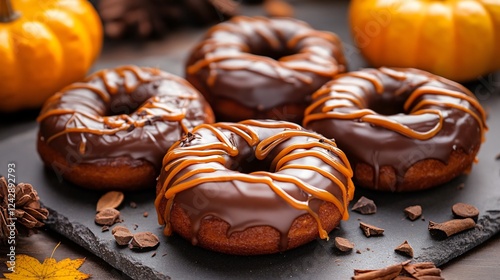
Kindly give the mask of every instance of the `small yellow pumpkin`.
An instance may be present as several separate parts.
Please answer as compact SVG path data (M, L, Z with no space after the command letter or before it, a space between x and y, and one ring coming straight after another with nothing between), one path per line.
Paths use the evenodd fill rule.
M0 0L0 112L11 112L26 109L35 109L41 106L47 98L66 85L84 78L95 60L100 53L103 39L101 21L94 7L87 0L22 0Z
M352 0L349 9L349 19L351 31L356 45L369 64L376 67L386 66L419 68L459 82L464 82L474 80L481 76L500 69L500 0Z

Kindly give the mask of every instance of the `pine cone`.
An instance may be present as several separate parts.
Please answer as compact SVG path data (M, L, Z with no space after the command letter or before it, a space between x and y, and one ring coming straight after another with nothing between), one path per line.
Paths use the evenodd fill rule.
M183 25L206 25L211 24L225 20L237 14L238 5L236 0L184 0L182 1L174 0L99 0L95 5L103 23L105 35L113 39L124 38L135 38L144 39L163 36L169 31Z
M42 227L44 224L42 221L47 219L49 213L46 208L41 207L38 194L31 184L24 183L20 183L15 186L13 192L9 192L8 183L3 175L0 179L0 244L6 244L13 232L15 232L15 236L19 235L28 236L34 232L38 228Z

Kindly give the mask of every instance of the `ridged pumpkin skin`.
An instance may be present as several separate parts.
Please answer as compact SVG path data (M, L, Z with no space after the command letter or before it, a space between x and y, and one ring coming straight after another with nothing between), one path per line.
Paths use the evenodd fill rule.
M103 38L101 21L93 6L86 0L18 0L12 1L13 9L21 14L18 18L9 22L0 22L0 112L11 112L26 109L34 109L40 107L47 98L65 86L84 78L101 50Z
M352 0L349 9L349 16L351 32L357 46L369 64L375 67L387 66L419 68L459 82L471 81L500 68L500 1L494 0Z

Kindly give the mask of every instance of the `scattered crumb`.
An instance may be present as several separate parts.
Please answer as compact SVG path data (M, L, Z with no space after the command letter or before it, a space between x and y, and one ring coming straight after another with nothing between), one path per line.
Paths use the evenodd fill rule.
M109 231L109 226L106 225L101 228L101 232L104 232Z
M358 250L356 250L356 254L361 254L361 252L358 248Z
M134 224L133 230L134 229L135 230L139 227L138 224Z
M154 253L150 256L152 257L155 257L157 253L156 252L152 252Z
M143 213L143 217L148 217L149 213L147 211Z
M136 202L132 201L129 203L129 206L132 208L137 208L137 206Z

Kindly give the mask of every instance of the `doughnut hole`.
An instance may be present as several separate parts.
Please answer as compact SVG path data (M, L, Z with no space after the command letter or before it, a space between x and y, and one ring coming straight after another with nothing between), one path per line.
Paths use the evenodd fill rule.
M267 119L286 120L297 123L300 123L303 118L304 112L308 104L290 104L280 105L268 110L257 110L243 106L237 102L229 99L220 97L213 101L218 113L217 117L227 121L237 122L241 120L250 119Z

